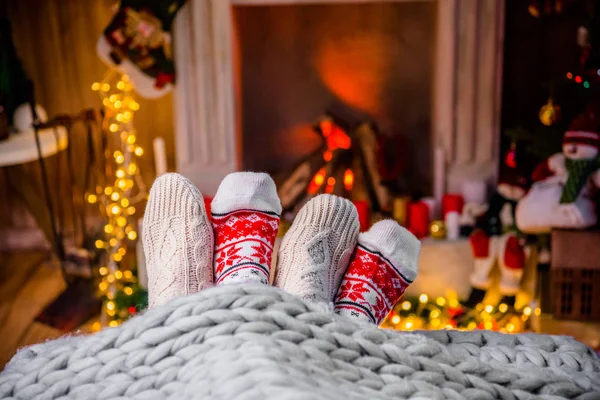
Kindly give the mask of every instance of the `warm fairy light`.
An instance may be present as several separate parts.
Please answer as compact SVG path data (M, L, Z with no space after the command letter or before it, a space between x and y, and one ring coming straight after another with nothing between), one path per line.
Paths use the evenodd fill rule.
M397 324L399 323L401 319L400 316L396 315L394 315L391 320L393 324Z
M530 316L532 314L532 310L531 307L527 306L523 309L523 314L526 316Z
M409 329L409 330L413 328L413 322L409 320L405 322L404 327L405 329Z
M102 327L102 326L99 321L95 321L92 325L91 327L92 331L96 332L100 330Z
M485 312L490 313L493 311L493 306L491 305L486 305L484 308Z
M421 294L419 297L419 302L425 304L423 303L427 303L428 299L428 296L425 294Z
M349 191L352 190L354 181L354 175L352 170L351 169L347 169L344 173L344 179L343 181L345 189Z
M501 313L506 313L508 309L508 305L504 303L500 303L502 304L499 304L498 308Z
M320 170L316 175L314 179L315 183L318 185L322 185L324 181L325 177L325 172L324 170Z
M440 317L440 311L438 310L433 310L432 312L431 310L430 317L435 319Z
M536 309L535 307L534 314L536 316L540 316L541 314L541 308L537 307Z
M407 311L411 309L411 303L408 301L403 301L401 305L402 309Z
M328 162L332 160L333 156L333 153L330 151L328 150L323 153L323 157L324 161Z
M438 297L436 300L436 304L442 307L445 306L446 303L446 299L443 297Z
M454 308L458 307L459 303L457 299L452 298L452 299L449 300L449 306Z
M102 280L97 286L104 301L103 313L100 320L101 325L117 326L133 312L130 308L122 308L115 300L120 291L132 296L135 290L129 284L137 284L132 271L121 271L119 263L127 253L128 240L137 240L137 234L134 228L136 224L133 218L136 212L135 204L148 198L141 178L139 168L134 156L143 156L144 149L136 144L137 139L133 122L134 113L140 107L133 97L133 87L125 74L111 86L115 71L110 71L102 82L97 82L92 85L92 90L97 91L105 108L103 124L106 130L115 134L111 139L111 145L115 144L110 160L113 164L107 168L114 180L103 187L96 187L96 194L87 196L88 203L98 203L102 213L107 219L104 226L105 240L96 240L96 247L107 252L107 263L99 268L99 274Z
M331 186L335 185L336 181L337 180L333 177L329 177L327 180L327 184L330 186Z
M484 328L487 330L491 330L493 327L493 323L491 321L488 321L484 322Z
M506 326L506 330L510 333L514 332L515 330L515 325L511 323L508 323Z

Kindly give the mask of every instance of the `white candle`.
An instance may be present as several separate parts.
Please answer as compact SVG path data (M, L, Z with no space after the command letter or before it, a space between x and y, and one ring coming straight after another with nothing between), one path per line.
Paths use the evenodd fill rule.
M165 142L162 137L158 137L154 139L153 144L154 151L155 165L156 175L157 177L167 172L167 162L166 157Z
M148 288L148 280L146 268L146 264L142 240L143 224L143 220L141 217L138 221L138 229L139 235L138 240L136 244L137 268L138 276L138 281L141 286L146 289Z
M454 211L451 211L447 213L446 212L445 221L447 236L448 240L458 240L460 233L460 216L458 212Z
M435 148L434 157L434 196L438 204L441 204L442 200L445 190L445 181L446 177L445 170L445 152L443 146L439 146Z

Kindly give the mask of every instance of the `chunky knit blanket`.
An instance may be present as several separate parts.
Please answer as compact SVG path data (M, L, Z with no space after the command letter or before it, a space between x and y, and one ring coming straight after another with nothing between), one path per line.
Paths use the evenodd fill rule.
M354 322L321 310L275 288L250 286L219 286L191 296L179 298L133 319L119 327L105 330L94 335L64 338L25 348L18 352L0 375L0 398L37 399L73 398L88 399L132 398L137 399L375 399L513 399L600 398L600 362L590 349L570 338L530 334L508 335L485 331L471 332L445 331L410 333L382 330Z

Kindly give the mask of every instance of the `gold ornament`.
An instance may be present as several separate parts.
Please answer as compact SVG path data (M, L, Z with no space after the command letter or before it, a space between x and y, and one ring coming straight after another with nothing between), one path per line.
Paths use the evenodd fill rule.
M430 224L430 233L431 237L437 240L441 240L445 238L446 236L446 227L444 221L438 220L434 221Z
M552 98L549 98L547 103L541 107L539 114L539 118L542 124L546 126L551 126L555 124L559 118L560 114L560 107L554 104Z

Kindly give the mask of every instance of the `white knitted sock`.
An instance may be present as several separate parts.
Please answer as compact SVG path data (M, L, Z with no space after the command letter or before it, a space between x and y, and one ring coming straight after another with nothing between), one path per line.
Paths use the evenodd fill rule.
M251 282L268 284L274 243L280 223L281 205L277 193L275 184L269 175L264 173L242 172L237 172L228 175L221 183L211 205L212 220L215 237L214 262L215 280L216 284L229 283L240 283Z
M282 241L278 255L276 273L274 285L306 300L316 302L330 307L346 269L356 243L359 231L358 215L355 207L350 201L333 195L324 194L316 197L309 201L300 211Z
M383 220L373 225L369 231L359 235L358 243L336 297L334 307L335 313L379 325L417 275L420 246L419 240L412 234L393 220Z
M175 297L197 292L212 284L212 263L213 233L206 212L202 195L191 181L176 173L166 173L156 179L151 189L144 216L142 237L146 259L148 277L149 307L160 305Z

